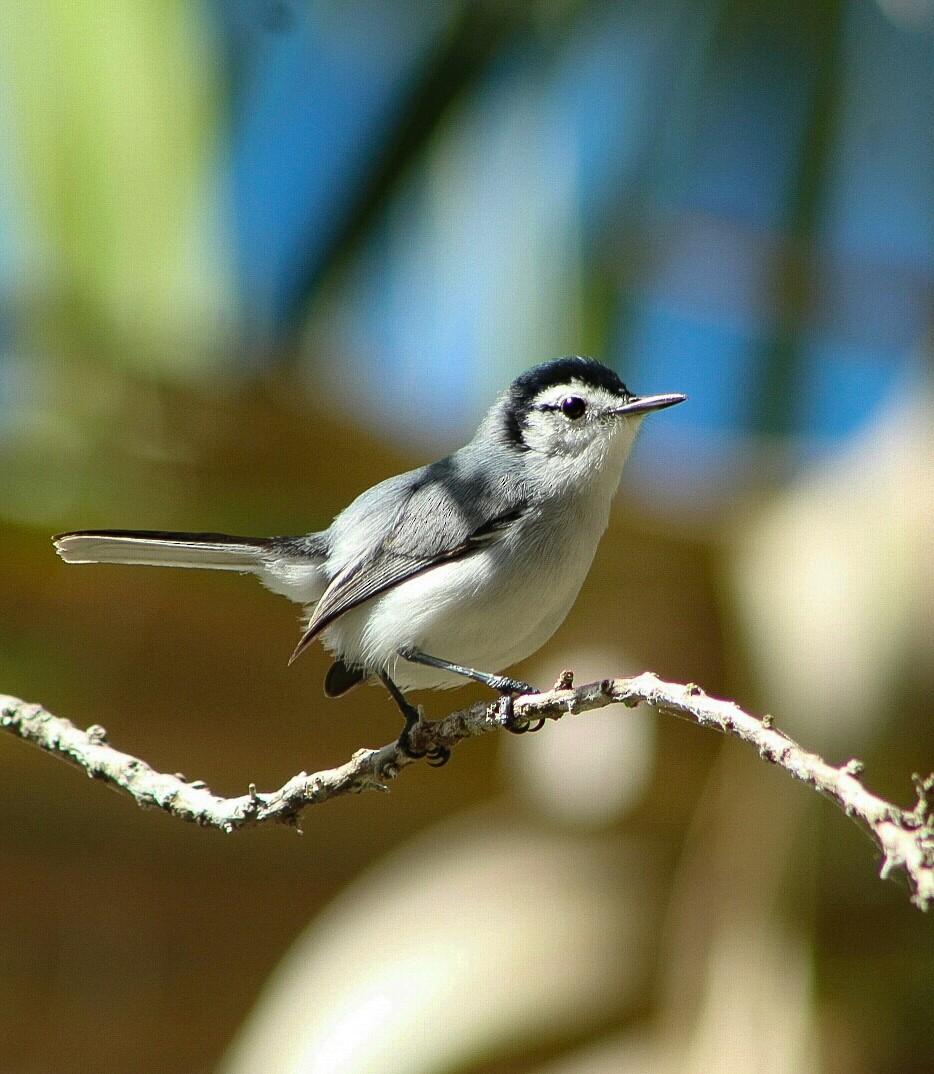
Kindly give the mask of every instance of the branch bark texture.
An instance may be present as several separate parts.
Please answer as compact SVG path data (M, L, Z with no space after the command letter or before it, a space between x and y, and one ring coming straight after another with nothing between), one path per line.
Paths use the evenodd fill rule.
M912 901L923 910L934 900L934 827L927 797L934 789L934 777L914 778L917 800L913 809L903 809L872 794L861 782L862 763L852 759L837 768L799 745L766 719L755 718L731 702L708 697L698 686L668 683L648 672L633 678L608 679L573 689L567 672L552 691L515 699L515 717L529 720L556 719L620 703L631 708L643 704L733 736L752 746L762 757L834 801L873 836L882 853L881 876L903 868L912 886ZM142 808L158 808L184 820L228 832L275 821L297 827L301 811L340 795L374 789L384 791L401 770L416 762L391 743L379 749L360 749L344 765L310 774L301 772L273 792L258 792L252 784L245 795L227 798L215 796L203 782L157 772L143 761L109 746L105 729L97 724L84 730L36 705L0 694L0 727L85 770L89 776L126 791ZM478 704L435 721L423 721L411 735L417 750L452 749L463 740L503 728L499 705Z

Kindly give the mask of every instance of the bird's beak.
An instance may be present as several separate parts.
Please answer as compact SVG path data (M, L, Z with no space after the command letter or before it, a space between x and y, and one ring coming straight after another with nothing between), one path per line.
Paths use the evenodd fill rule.
M662 394L635 398L623 405L614 409L613 413L628 415L639 415L667 408L685 401L687 397L682 394Z

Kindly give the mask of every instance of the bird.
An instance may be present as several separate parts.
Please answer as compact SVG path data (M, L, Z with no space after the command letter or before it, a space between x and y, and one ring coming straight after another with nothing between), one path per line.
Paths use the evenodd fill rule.
M474 679L500 694L504 727L519 734L539 727L515 720L511 703L516 696L538 693L534 687L503 672L535 652L555 633L576 600L609 520L611 504L643 417L685 401L684 394L633 395L613 369L592 358L573 355L538 364L519 375L492 404L468 443L444 458L384 480L363 492L338 514L326 530L299 536L244 537L220 533L120 529L71 531L54 536L54 546L64 562L154 565L254 573L268 589L302 605L307 622L289 664L318 639L334 658L324 682L325 695L336 699L366 681L381 680L406 721L396 744L403 753L441 766L450 758L447 748L416 751L411 738L421 713L405 696L412 690L450 688Z

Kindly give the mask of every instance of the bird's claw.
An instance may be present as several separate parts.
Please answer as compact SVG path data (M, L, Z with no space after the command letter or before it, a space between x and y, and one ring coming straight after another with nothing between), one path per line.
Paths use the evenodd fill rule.
M540 718L535 722L534 726L528 721L517 719L514 712L514 695L503 693L499 701L499 720L503 728L514 735L538 732L544 725L545 720ZM532 686L522 692L532 693L538 693Z
M397 741L397 748L406 756L414 760L427 758L429 766L436 767L441 767L447 763L451 755L450 749L441 746L428 750L415 750L412 746L410 736L411 731L417 724L417 720L408 721Z
M432 767L441 767L447 764L450 759L451 753L450 749L440 746L427 752L428 764Z

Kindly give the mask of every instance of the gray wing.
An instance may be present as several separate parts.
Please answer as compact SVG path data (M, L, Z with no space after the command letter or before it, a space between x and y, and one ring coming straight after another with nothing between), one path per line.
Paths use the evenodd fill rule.
M389 482L363 495L350 509L363 526L368 510L387 507L387 495L395 517L380 540L335 575L316 606L307 629L291 657L290 663L329 625L348 610L407 579L446 560L460 558L496 540L528 507L520 486L507 481L492 482L488 476L469 472L458 454Z

